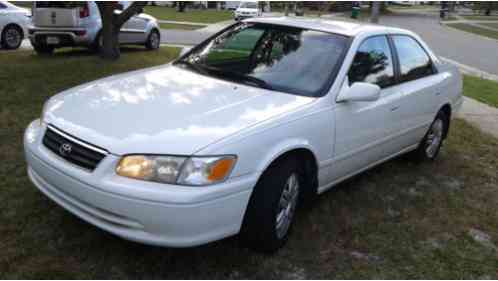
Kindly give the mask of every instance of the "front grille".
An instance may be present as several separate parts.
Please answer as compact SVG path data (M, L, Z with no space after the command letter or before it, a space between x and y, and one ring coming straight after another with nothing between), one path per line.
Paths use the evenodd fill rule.
M106 156L107 152L103 149L90 144L69 135L51 126L48 126L43 139L43 145L60 157L71 163L89 170L92 171L96 168L100 161Z

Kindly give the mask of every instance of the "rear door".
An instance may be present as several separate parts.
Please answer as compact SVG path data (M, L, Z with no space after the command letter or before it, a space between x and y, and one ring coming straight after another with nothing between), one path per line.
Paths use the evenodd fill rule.
M409 131L403 137L403 141L414 144L419 142L424 136L438 109L441 90L439 86L444 79L444 75L438 74L428 54L416 39L408 35L391 35L392 41L396 51L399 63L399 84L400 90L404 95L400 119L404 123L401 125Z

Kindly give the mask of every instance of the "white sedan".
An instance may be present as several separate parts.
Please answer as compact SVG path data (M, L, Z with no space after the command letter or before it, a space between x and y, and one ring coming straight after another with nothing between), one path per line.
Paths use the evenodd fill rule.
M18 7L8 2L4 1L0 1L0 41L2 48L9 49L15 49L19 48L21 44L23 39L28 36L28 27L31 23L31 12L27 9Z
M239 233L242 240L256 250L274 252L286 242L292 226L296 208L344 180L389 159L408 152L420 160L434 160L447 136L451 118L462 103L462 77L455 68L441 62L417 35L409 31L380 26L331 21L282 18L260 18L236 23L193 48L171 64L114 76L85 84L58 94L46 102L41 118L32 122L25 132L24 143L29 176L39 190L66 209L86 221L123 238L149 244L174 247L187 247L206 243Z

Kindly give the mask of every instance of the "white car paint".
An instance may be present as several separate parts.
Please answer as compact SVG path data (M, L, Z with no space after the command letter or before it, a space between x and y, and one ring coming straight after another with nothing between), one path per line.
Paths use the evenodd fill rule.
M256 1L241 1L239 5L235 10L234 13L234 17L237 21L242 19L256 17L261 16L261 12ZM248 5L254 5L255 7L256 8L250 7L248 7Z
M178 247L199 245L238 233L252 191L261 174L278 156L295 149L306 149L314 155L318 169L318 193L325 191L337 183L374 165L416 148L439 110L446 104L455 112L461 106L462 80L457 69L441 62L417 36L409 31L380 26L330 21L280 18L249 19L249 21L303 27L351 36L352 42L335 81L325 96L316 98L298 96L236 84L190 72L170 64L114 76L82 85L54 96L46 104L42 123L38 120L33 121L25 131L24 144L30 178L43 193L68 210L85 220L105 230L127 239L149 244ZM437 70L437 74L381 90L379 100L365 102L338 101L350 88L346 75L361 42L372 35L405 34L417 39L429 54ZM116 175L116 166L124 154L142 153L180 155L236 155L238 160L227 181L207 187L191 187L134 180ZM69 163L55 155L41 143L47 128L47 123L79 139L106 149L109 153L92 173Z
M8 26L13 25L17 26L21 28L23 32L23 37L27 37L28 33L28 28L31 23L31 14L30 10L16 6L13 4L6 1L0 1L0 36L4 35L3 34L4 28Z

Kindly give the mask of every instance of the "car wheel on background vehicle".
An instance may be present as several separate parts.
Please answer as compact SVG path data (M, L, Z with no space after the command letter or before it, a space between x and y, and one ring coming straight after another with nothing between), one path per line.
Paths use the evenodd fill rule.
M33 47L37 54L42 55L48 55L52 54L55 48L52 46L51 46L44 44L33 44Z
M103 45L103 38L101 34L101 31L99 31L93 43L90 47L90 50L97 53L98 51L99 53Z
M160 34L158 30L155 29L150 32L150 33L145 44L145 47L150 50L155 50L159 48L160 46Z
M8 49L15 49L19 48L22 43L23 37L23 32L21 28L19 26L15 25L10 25L6 27L5 27L1 35L1 44L3 48Z
M293 224L295 211L302 193L303 173L294 157L288 156L273 164L265 171L255 187L248 205L240 235L243 243L253 249L258 251L271 253L277 250L283 246L287 240Z
M449 125L449 116L443 111L439 111L439 112L429 128L429 129L416 150L412 152L412 158L418 161L433 161L437 156L444 141Z

